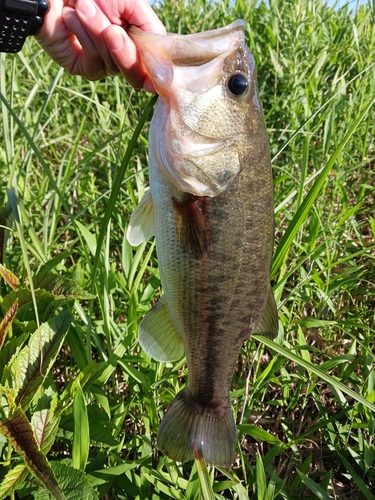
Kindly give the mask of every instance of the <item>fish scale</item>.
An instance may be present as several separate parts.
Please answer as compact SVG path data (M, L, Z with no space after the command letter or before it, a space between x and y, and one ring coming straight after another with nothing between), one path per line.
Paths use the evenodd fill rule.
M127 236L131 244L137 245L154 234L164 295L139 324L139 340L143 349L156 360L171 361L178 359L185 353L188 367L187 385L175 398L161 422L158 437L158 447L172 459L183 462L202 454L209 463L225 466L232 465L235 451L235 426L230 400L230 384L241 347L254 331L274 338L278 329L277 312L269 280L273 243L273 190L268 139L257 93L254 61L244 42L242 21L237 21L227 27L195 35L171 35L167 37L146 33L131 27L129 33L139 50L145 71L153 81L159 97L149 131L149 156L150 190L132 215ZM230 77L239 75L239 95L230 92Z

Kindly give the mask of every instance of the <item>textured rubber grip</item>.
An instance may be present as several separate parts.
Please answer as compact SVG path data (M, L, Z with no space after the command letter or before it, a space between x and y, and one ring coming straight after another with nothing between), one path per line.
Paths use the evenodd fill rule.
M22 48L26 38L27 38L32 22L32 17L28 16L23 16L19 14L10 14L2 13L0 16L0 52L15 53L19 52Z

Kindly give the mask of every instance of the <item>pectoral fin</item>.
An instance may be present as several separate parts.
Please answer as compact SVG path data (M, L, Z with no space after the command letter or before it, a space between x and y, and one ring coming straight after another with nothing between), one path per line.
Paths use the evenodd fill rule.
M142 348L149 356L158 361L162 362L175 361L181 358L184 353L184 347L181 339L172 323L166 301L165 296L163 296L146 315L142 320L139 327L138 339Z
M202 259L206 257L209 245L207 231L205 222L201 207L198 205L197 197L187 194L182 201L173 200L174 211L176 231L177 240L179 244L188 254L193 256L198 259Z
M154 234L154 212L151 191L148 190L132 214L130 220L126 236L129 243L133 246L137 246L144 242L148 241Z
M261 319L258 324L254 330L254 332L265 336L272 339L276 338L278 334L278 316L277 309L271 286L269 286L269 290L267 302L264 312Z

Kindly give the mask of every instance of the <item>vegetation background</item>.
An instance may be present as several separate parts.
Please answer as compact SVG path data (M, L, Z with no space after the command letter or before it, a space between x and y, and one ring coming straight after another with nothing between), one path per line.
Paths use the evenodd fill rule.
M231 397L238 429L238 447L233 469L206 468L204 462L181 464L172 462L155 448L159 423L168 404L185 384L187 373L184 359L173 365L156 363L140 350L137 341L137 323L162 291L153 241L133 250L125 239L129 216L148 186L147 135L153 100L143 92L137 95L119 76L93 83L71 76L56 66L32 39L18 56L0 55L0 201L1 295L0 339L0 498L173 499L223 498L269 500L309 498L328 499L375 499L375 375L374 371L375 259L375 91L375 4L373 0L335 8L320 0L161 1L155 7L169 32L188 33L218 28L240 17L246 21L246 38L257 63L260 93L269 134L274 169L276 238L272 279L280 317L280 333L275 342L256 336L243 346L233 378Z

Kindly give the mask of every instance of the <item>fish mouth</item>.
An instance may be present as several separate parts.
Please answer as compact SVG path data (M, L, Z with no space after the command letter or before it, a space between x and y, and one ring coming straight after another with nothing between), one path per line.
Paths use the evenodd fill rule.
M226 53L231 52L237 48L243 39L244 20L237 20L227 26L221 28L200 33L185 35L168 34L167 36L142 31L132 24L127 32L139 51L143 66L145 71L153 82L157 92L161 95L163 90L169 87L173 79L173 65L180 67L195 67L203 65Z

